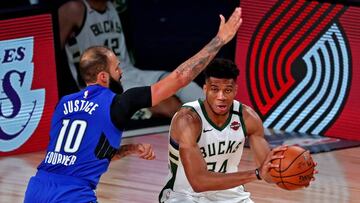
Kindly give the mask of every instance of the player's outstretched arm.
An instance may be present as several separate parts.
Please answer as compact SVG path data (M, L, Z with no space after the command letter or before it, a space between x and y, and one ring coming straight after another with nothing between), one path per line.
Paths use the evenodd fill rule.
M185 86L191 82L209 63L215 56L223 45L229 42L235 35L242 21L241 16L241 8L236 8L235 10L227 22L225 22L225 18L221 15L220 16L221 21L217 35L201 50L195 55L183 63L178 67L170 74L167 77L151 86L152 100L152 106L156 105L163 100L171 96L177 92L181 88Z
M128 144L120 146L120 148L112 159L113 160L117 160L129 155L133 154L137 154L139 158L147 160L152 160L156 158L155 153L153 150L152 145L144 143L139 143L141 144Z

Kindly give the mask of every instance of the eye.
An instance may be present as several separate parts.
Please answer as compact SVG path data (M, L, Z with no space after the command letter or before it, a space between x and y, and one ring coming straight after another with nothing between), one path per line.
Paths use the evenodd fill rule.
M231 89L225 89L225 93L230 93L234 90Z

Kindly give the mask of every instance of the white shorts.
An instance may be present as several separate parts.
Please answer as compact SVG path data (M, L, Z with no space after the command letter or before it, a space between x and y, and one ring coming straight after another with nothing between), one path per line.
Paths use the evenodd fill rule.
M250 198L250 193L245 191L243 185L238 187L233 188L226 190L212 191L208 192L196 193L188 193L190 194L176 192L172 191L169 193L167 198L162 202L167 203L254 203Z

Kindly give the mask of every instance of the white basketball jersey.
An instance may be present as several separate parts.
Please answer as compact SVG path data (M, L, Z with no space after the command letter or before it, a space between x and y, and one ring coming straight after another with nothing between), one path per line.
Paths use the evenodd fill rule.
M198 115L201 119L202 123L202 131L198 141L198 145L207 164L208 170L216 172L227 173L237 172L244 146L246 130L242 116L242 104L239 102L234 100L231 112L225 124L221 127L216 126L210 119L207 114L203 103L200 99L196 101L184 104L183 107L192 108ZM213 191L198 193L194 192L185 174L184 168L182 164L178 148L178 144L170 138L169 149L169 155L168 159L169 169L168 182L160 193L159 200L162 202L171 202L175 199L178 199L173 202L181 201L184 201L184 197L188 197L195 201L197 197L212 199L216 202L219 201L224 202L230 198L229 202L240 202L249 199L250 194L244 191L243 186L236 187L228 190ZM216 195L222 192L222 195Z
M121 23L117 12L112 3L107 2L107 10L101 13L95 10L90 7L86 0L83 1L86 7L86 15L84 20L83 25L79 33L75 36L70 39L65 46L67 56L69 65L72 75L76 81L79 88L83 88L85 85L80 75L78 70L80 58L81 54L88 48L91 46L104 46L104 45L113 50L116 55L120 58L121 64L123 71L127 68L130 63L130 59L126 47L125 40Z

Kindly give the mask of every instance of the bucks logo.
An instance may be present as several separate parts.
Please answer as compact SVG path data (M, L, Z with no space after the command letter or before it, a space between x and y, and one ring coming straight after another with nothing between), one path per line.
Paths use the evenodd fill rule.
M11 40L0 41L0 151L7 152L18 148L28 140L35 130L38 125L44 109L45 89L32 89L32 84L34 73L33 55L34 41L33 37Z

